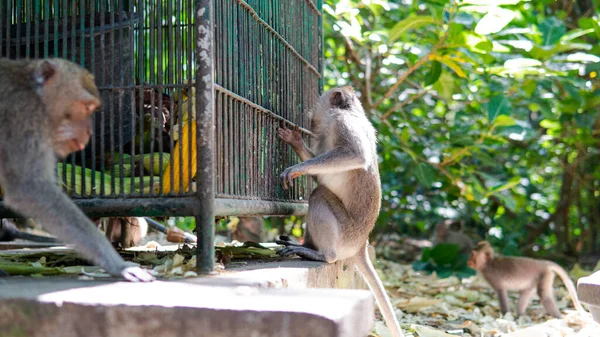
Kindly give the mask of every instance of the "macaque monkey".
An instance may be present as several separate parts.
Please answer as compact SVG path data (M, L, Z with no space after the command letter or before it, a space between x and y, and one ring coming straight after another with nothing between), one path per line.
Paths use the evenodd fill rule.
M123 248L129 248L138 245L146 236L148 229L148 222L142 217L110 217L99 220L103 222L106 236L113 245Z
M358 98L351 87L341 87L325 92L319 99L311 114L311 130L314 135L311 149L305 146L299 131L282 128L278 131L279 137L293 148L303 162L285 169L281 176L284 190L293 184L293 179L308 174L316 177L318 184L310 196L304 245L300 245L281 237L277 243L285 245L278 253L282 256L289 256L295 254L303 258L330 263L351 258L366 280L376 299L387 325L395 337L403 336L392 306L384 288L369 258L367 248L369 234L374 225L379 213L381 202L381 189L376 148L376 131L366 116Z
M507 290L520 291L520 297L517 304L517 312L519 316L523 315L530 302L531 298L536 291L547 314L557 318L561 316L554 299L553 290L553 282L556 273L562 279L578 312L582 314L586 312L578 300L575 286L563 268L551 261L519 257L505 257L495 256L493 249L488 242L482 241L474 248L468 262L468 266L480 272L493 289L497 292L503 315L508 312L508 305Z
M130 281L149 281L154 278L141 268L124 261L107 240L87 217L63 192L59 187L56 176L57 159L84 148L92 133L92 114L101 104L98 90L90 73L72 62L59 59L48 59L31 61L0 59L0 185L3 189L5 205L24 216L42 224L61 241L72 245L79 254L102 267L111 275L122 277Z
M264 220L260 217L238 217L239 221L235 227L231 234L232 240L236 240L240 242L245 242L249 241L258 243L262 241L264 229Z
M435 227L433 240L433 246L441 243L456 244L460 249L461 254L467 255L471 252L474 246L473 241L466 235L462 231L462 224L460 221L446 220L439 223Z

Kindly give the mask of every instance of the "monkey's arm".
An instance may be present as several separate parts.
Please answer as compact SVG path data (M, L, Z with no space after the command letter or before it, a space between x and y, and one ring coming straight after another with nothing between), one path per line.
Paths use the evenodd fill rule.
M284 189L288 189L288 184L293 186L293 179L306 174L313 175L341 172L357 169L366 169L368 163L364 155L358 151L353 150L345 147L339 147L332 150L285 169L281 176Z
M121 276L130 281L149 281L154 278L142 269L126 263L112 247L107 238L103 236L85 215L56 185L54 181L42 181L32 178L32 180L25 182L17 180L5 180L5 201L7 205L16 211L41 223L53 234L65 242L73 245L76 251L80 253L86 258L101 266L110 274L114 276Z
M314 155L312 152L303 142L302 147L300 148L295 148L294 146L294 150L298 155L303 162L308 160L314 157Z

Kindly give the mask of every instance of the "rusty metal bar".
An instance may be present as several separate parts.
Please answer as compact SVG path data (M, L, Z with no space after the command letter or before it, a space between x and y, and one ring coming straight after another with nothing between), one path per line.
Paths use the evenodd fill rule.
M246 2L242 0L238 0L238 3L243 7L262 25L270 32L293 54L309 69L318 77L321 77L321 75L317 69L308 61L301 55L297 52L295 48L291 45L272 27L258 15L250 5Z
M238 101L242 102L251 107L263 113L268 114L272 118L287 124L288 127L292 128L296 127L305 134L311 136L315 135L309 130L299 125L294 123L289 120L278 115L270 110L263 107L245 98L240 96L229 90L217 84L214 84L215 89L220 92Z
M213 0L196 0L195 42L196 84L196 109L197 127L196 131L197 155L197 190L198 206L195 213L196 225L196 234L198 238L197 253L197 268L200 273L212 273L214 269L214 218L215 214L214 205L214 162L213 158L214 144L214 103L213 68L214 53L213 48Z
M248 216L252 215L257 216L280 215L307 215L308 205L309 204L300 202L282 202L259 200L224 199L219 198L215 200L215 216L234 216L241 215Z
M186 197L176 198L168 197L146 198L107 198L101 197L90 199L75 199L74 202L90 217L134 216L163 216L167 214L171 216L188 216L195 213L199 200L195 197ZM17 218L21 216L0 204L0 214L6 218Z

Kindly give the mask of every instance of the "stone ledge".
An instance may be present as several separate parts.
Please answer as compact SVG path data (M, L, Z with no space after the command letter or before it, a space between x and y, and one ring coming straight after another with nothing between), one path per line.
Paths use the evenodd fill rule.
M234 286L243 285L266 288L292 288L296 289L315 288L360 289L369 289L362 277L353 266L349 266L340 261L332 264L296 259L292 260L272 261L267 262L255 261L247 261L240 263L230 263L225 270L214 276L184 279L180 281L188 283L211 285L229 285Z
M587 277L583 277L578 280L577 285L577 292L580 302L586 304L592 314L595 321L600 323L600 271Z
M373 319L373 302L371 294L365 290L285 289L265 289L246 286L229 287L158 281L144 284L135 284L122 282L110 283L95 281L82 281L66 278L33 279L29 278L9 278L0 287L0 329L2 336L63 337L82 337L153 336L170 337L205 336L218 337L233 336L290 337L357 336L364 337L370 330Z

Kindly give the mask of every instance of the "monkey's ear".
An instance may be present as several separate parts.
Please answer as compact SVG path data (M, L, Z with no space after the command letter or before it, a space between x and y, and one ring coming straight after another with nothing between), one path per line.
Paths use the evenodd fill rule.
M351 101L352 97L348 94L346 93L342 90L336 90L331 93L330 100L330 104L334 107L340 108L343 109L349 109L351 104Z
M489 251L485 251L483 255L484 255L485 263L489 262L491 260L493 256L492 252Z
M42 61L36 68L34 72L34 78L35 82L39 85L43 85L52 79L55 75L57 71L56 66L47 60Z

